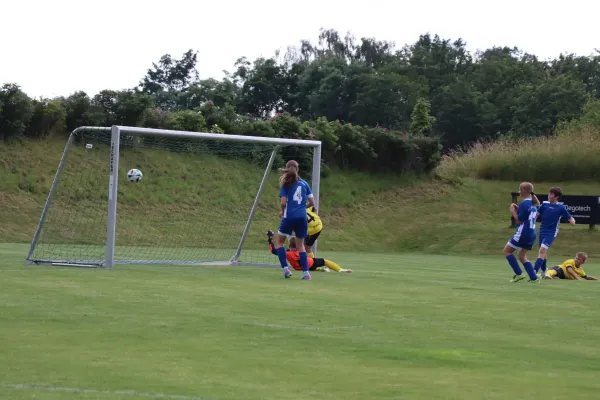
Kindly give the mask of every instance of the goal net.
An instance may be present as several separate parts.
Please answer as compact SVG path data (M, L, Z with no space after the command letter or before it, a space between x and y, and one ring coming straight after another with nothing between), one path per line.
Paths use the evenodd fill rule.
M68 139L27 257L27 263L111 268L115 264L229 265L278 265L277 257L269 251L266 233L268 229L276 231L279 224L278 169L290 158L300 162L301 175L310 182L317 202L319 189L321 142L314 141L175 131L114 126L110 127L82 127L75 130ZM128 182L127 171L135 168L142 172L143 178L137 183Z

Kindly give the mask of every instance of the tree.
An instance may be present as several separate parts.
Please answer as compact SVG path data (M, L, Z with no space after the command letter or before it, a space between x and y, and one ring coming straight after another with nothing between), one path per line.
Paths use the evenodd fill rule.
M181 94L178 104L186 109L197 109L207 102L211 102L220 107L227 105L234 105L238 100L240 90L230 78L228 75L223 80L219 81L213 78L200 81Z
M412 113L411 118L410 132L415 135L430 134L432 133L433 125L435 122L435 118L430 114L430 110L431 110L429 101L423 98L419 98L417 101Z
M160 59L158 63L153 63L153 68L147 70L147 74L142 79L138 87L143 93L155 96L155 102L162 107L169 109L175 109L179 106L177 101L179 93L187 91L190 87L199 81L199 75L196 68L197 60L197 53L190 49L182 55L181 59L174 59L168 54L163 55Z
M43 138L54 132L64 133L66 126L66 112L63 99L51 99L41 98L38 100L36 99L32 100L33 110L32 117L25 132L25 136L32 138Z
M553 134L559 121L567 121L582 115L582 110L588 96L585 92L584 85L581 81L572 80L567 76L563 75L546 79L543 83L535 85L528 83L521 86L518 91L519 95L515 98L512 109L513 119L511 133L518 137L548 136Z
M4 84L0 89L0 139L5 140L22 137L31 119L33 112L33 105L31 100L20 88L17 84Z
M65 99L63 99L66 115L66 125L68 130L72 131L78 127L83 126L96 126L101 125L104 119L100 112L93 109L91 100L87 94L83 91L79 91L74 93Z
M573 54L560 54L557 59L552 60L551 65L551 72L556 75L569 75L578 80L582 81L586 87L586 91L596 98L600 100L600 50L596 49L595 54L588 57L580 56Z
M158 64L153 63L153 68L147 70L147 74L143 77L139 86L144 93L153 94L162 91L182 91L198 81L199 75L196 68L197 60L197 53L190 49L182 55L181 59L173 59L170 54L166 54L161 57Z
M466 76L451 84L443 87L434 100L436 111L436 131L442 136L444 147L450 148L489 138L497 134L493 129L493 124L496 118L496 108L487 100L486 95L478 91Z
M268 116L275 112L283 111L285 98L287 93L287 79L284 69L272 58L269 59L259 58L254 62L252 69L247 69L247 64L243 64L239 66L235 76L242 82L241 91L238 101L238 109L240 112L263 118Z

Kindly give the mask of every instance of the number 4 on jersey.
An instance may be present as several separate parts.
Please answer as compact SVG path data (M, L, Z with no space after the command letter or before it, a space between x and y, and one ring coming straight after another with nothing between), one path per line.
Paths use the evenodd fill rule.
M294 201L297 201L298 204L302 204L302 187L299 185L294 193L293 198Z

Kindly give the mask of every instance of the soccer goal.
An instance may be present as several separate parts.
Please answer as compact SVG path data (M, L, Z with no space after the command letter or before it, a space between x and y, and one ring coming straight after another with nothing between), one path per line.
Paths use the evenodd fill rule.
M61 158L26 259L27 264L112 268L116 264L224 265L278 266L278 259L269 251L266 234L267 229L277 230L279 223L278 169L290 158L300 162L301 176L310 181L317 206L319 201L321 141L177 131L118 126L107 127L79 127L70 134ZM142 171L143 179L135 184L128 181L127 171L134 168Z

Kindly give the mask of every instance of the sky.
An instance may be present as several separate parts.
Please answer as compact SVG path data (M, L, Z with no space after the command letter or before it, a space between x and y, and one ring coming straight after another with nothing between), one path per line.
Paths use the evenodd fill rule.
M336 29L342 37L349 31L357 38L368 37L395 42L398 47L416 42L420 34L438 34L445 39L464 39L470 51L498 46L518 47L543 59L554 58L561 53L592 54L595 48L600 48L600 36L597 32L597 17L600 13L600 1L571 0L567 3L550 0L506 0L502 1L480 0L425 1L387 0L352 1L330 0L279 1L271 0L170 0L166 1L150 0L0 0L0 83L17 83L28 95L51 97L70 94L82 89L92 96L103 89L124 89L136 86L149 68L165 53L177 58L189 49L198 50L198 69L201 79L223 77L222 69L232 71L234 62L243 55L252 60L260 56L271 57L278 48L284 53L288 45L298 45L303 38L316 42L320 28Z

